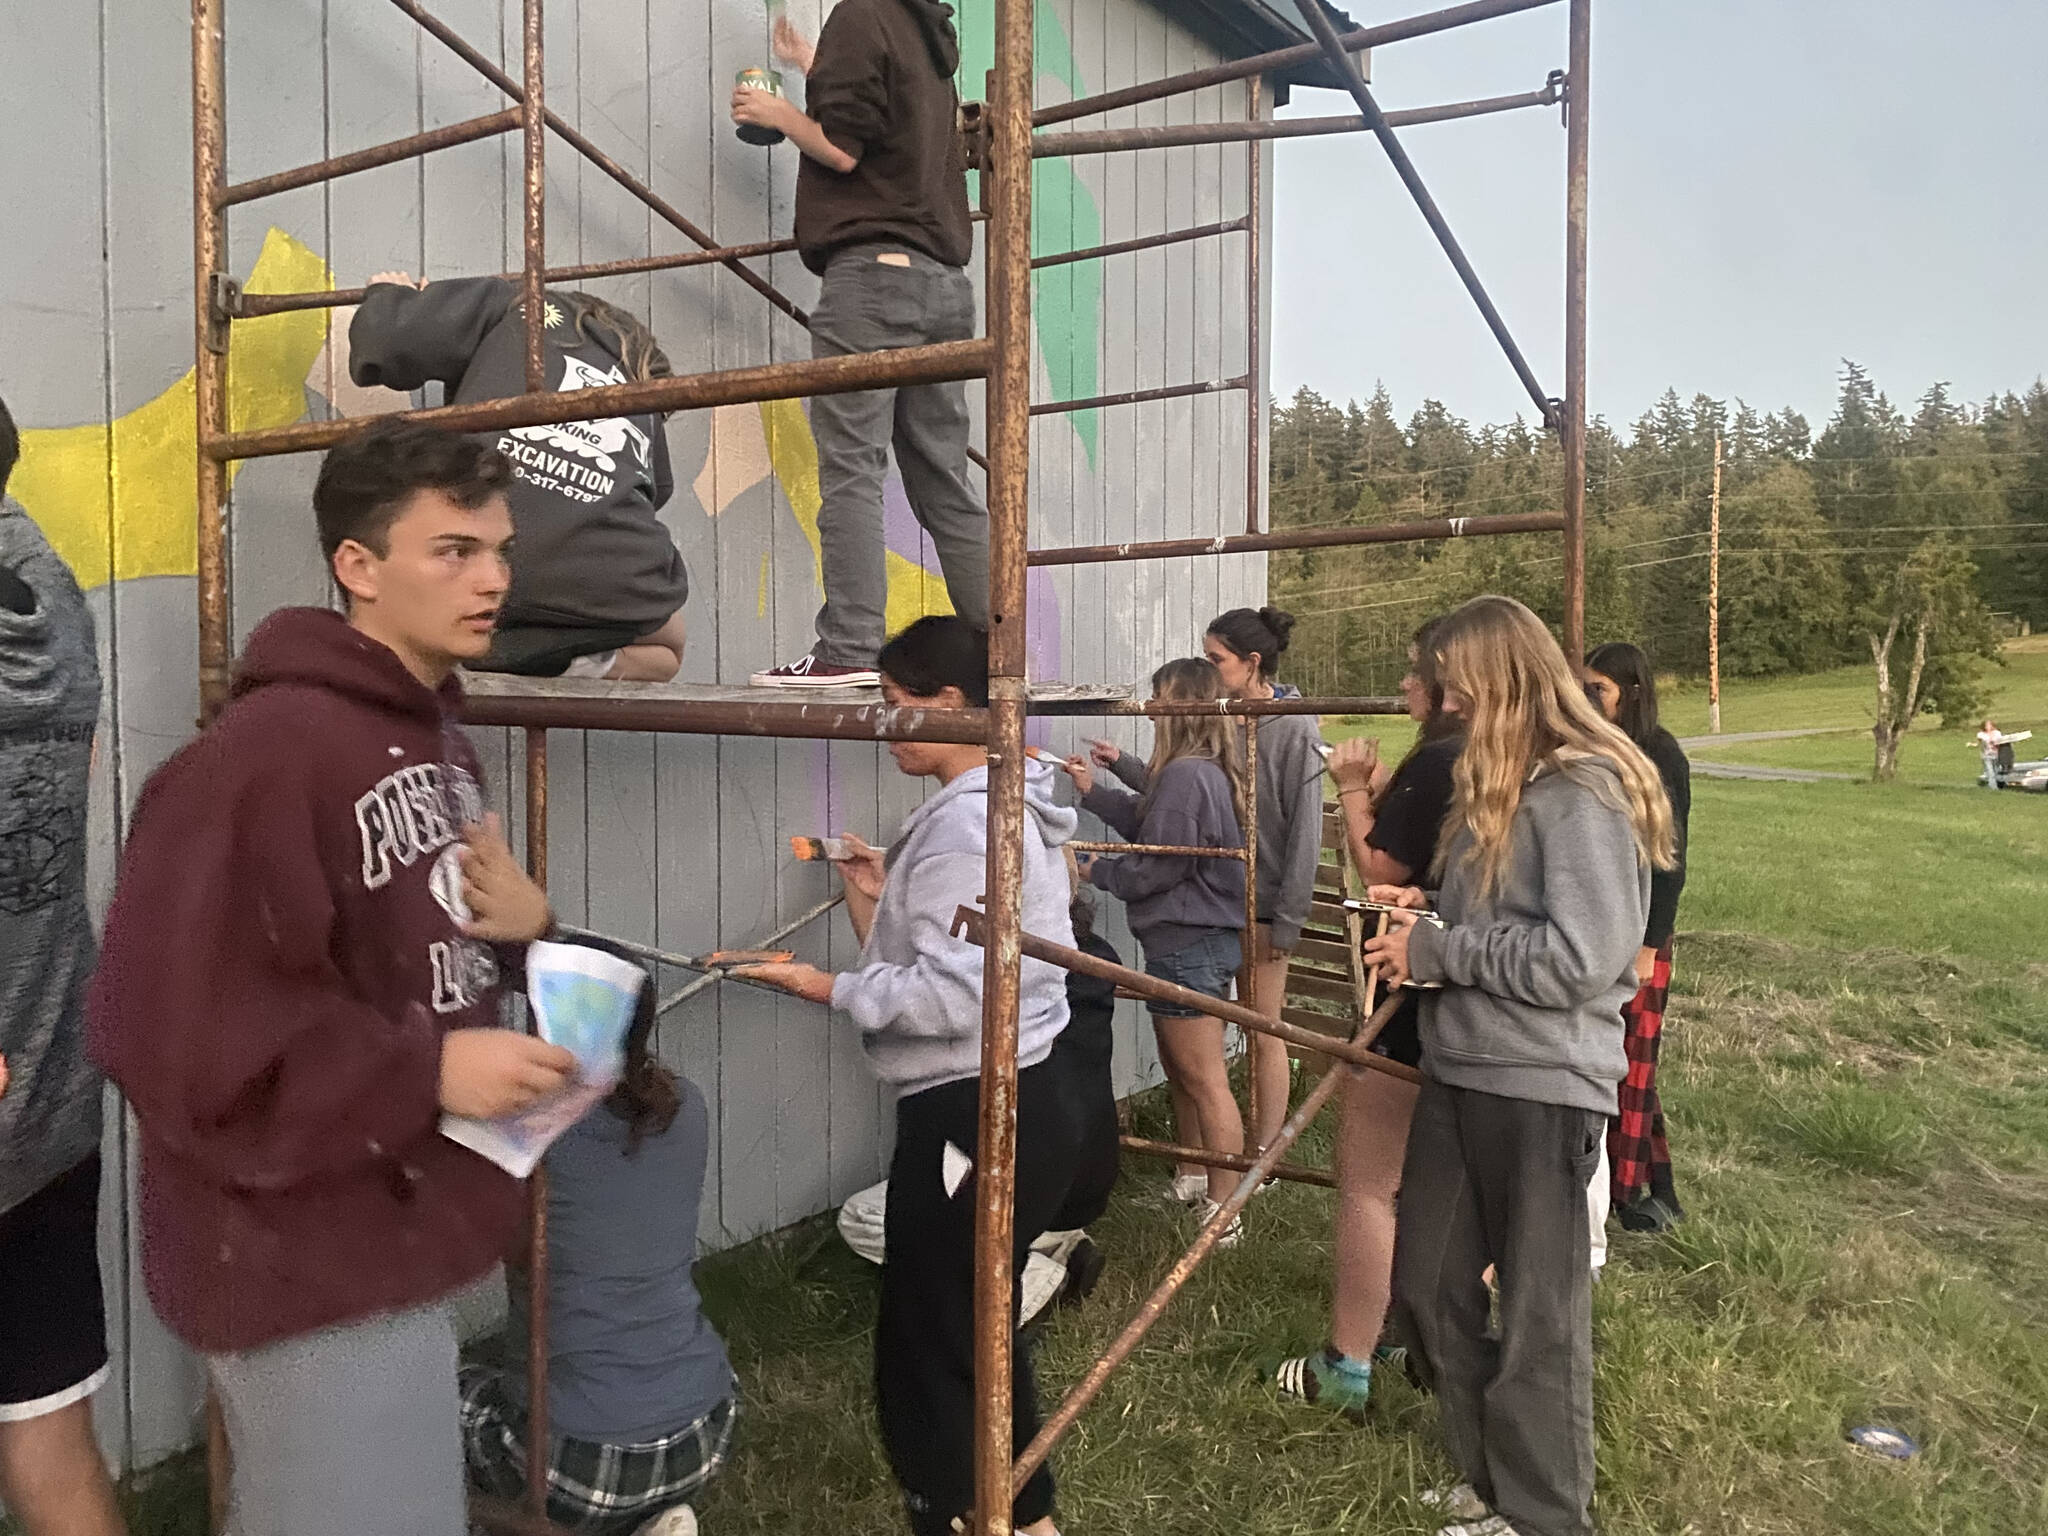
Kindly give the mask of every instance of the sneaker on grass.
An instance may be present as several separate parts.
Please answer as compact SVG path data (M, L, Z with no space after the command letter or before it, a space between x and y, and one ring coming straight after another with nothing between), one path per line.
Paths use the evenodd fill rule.
M1207 1198L1208 1179L1206 1174L1176 1174L1168 1187L1168 1198L1171 1203L1194 1206L1203 1202Z
M813 655L806 655L796 661L751 675L748 681L752 687L800 690L879 686L879 673L872 667L847 667L824 662Z
M1519 1536L1518 1529L1504 1517L1494 1514L1475 1521L1459 1522L1442 1527L1437 1536Z
M1230 1249L1238 1245L1243 1235L1242 1214L1232 1217L1227 1226L1223 1228L1215 1244L1217 1249ZM1216 1217L1222 1207L1220 1202L1204 1198L1197 1208L1200 1223L1205 1227Z
M1481 1499L1472 1484L1462 1482L1454 1486L1425 1490L1417 1495L1417 1502L1437 1515L1468 1523L1482 1521L1492 1516L1491 1508Z
M1352 1361L1329 1345L1309 1355L1284 1359L1268 1367L1262 1374L1272 1380L1281 1398L1315 1405L1340 1412L1345 1418L1362 1425L1370 1399L1372 1372L1370 1361Z

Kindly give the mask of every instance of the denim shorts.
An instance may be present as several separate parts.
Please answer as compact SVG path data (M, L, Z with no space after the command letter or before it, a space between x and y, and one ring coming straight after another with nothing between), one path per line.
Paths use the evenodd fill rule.
M1145 974L1219 998L1227 998L1243 957L1242 934L1235 929L1213 929L1169 954L1157 955L1146 949ZM1160 1001L1148 1000L1147 1011L1155 1018L1181 1018L1208 1017L1199 1011Z

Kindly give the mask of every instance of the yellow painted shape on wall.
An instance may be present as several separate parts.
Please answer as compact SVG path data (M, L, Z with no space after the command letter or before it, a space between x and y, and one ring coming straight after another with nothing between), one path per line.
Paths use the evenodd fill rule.
M764 402L760 408L771 463L810 547L822 589L822 564L818 522L821 499L816 444L800 402L795 399ZM955 611L943 580L897 552L886 553L887 586L886 627L892 634L926 614L951 614Z
M87 589L114 580L196 573L196 385L190 370L164 392L112 422L22 432L22 458L9 487ZM228 373L229 430L240 431L287 425L306 414L306 376L325 342L327 311L315 309L234 323ZM330 289L332 274L317 253L273 226L245 287L252 294Z

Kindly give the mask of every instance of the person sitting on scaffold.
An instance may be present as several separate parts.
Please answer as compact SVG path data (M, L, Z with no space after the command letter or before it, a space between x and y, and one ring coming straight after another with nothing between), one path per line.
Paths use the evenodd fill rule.
M512 465L511 505L517 537L511 585L487 656L465 663L472 670L664 683L676 675L684 648L688 578L682 558L657 514L671 497L673 481L662 416L652 413L479 433ZM412 391L435 379L448 385L450 404L517 396L525 387L525 325L518 286L504 277L481 277L417 283L404 272L375 275L349 329L350 375L356 384ZM671 367L650 330L634 316L588 293L548 292L543 313L546 389L568 391L671 376Z

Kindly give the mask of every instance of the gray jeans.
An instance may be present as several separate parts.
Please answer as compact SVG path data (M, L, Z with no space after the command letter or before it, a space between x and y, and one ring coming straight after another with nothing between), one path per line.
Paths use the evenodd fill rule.
M305 1335L246 1352L206 1355L207 1368L223 1409L233 1467L227 1534L239 1536L465 1536L467 1528L456 1340L448 1307L436 1304Z
M1437 1396L1447 1445L1462 1477L1524 1536L1587 1536L1594 1481L1588 1186L1604 1141L1606 1122L1598 1113L1450 1087L1426 1077L1416 1106L1402 1175L1393 1281L1393 1316L1422 1380ZM1489 1332L1489 1299L1481 1274L1495 1265L1501 1302L1498 1337Z
M819 454L821 501L819 523L825 602L817 617L817 657L830 665L871 666L885 638L887 588L883 494L889 447L893 445L911 510L932 539L955 611L978 625L988 624L988 530L985 504L967 482L969 421L964 384L950 383L820 396L811 401L811 423ZM832 256L812 318L813 356L820 357L971 339L976 320L972 283L964 272L904 247L874 244L849 247Z

